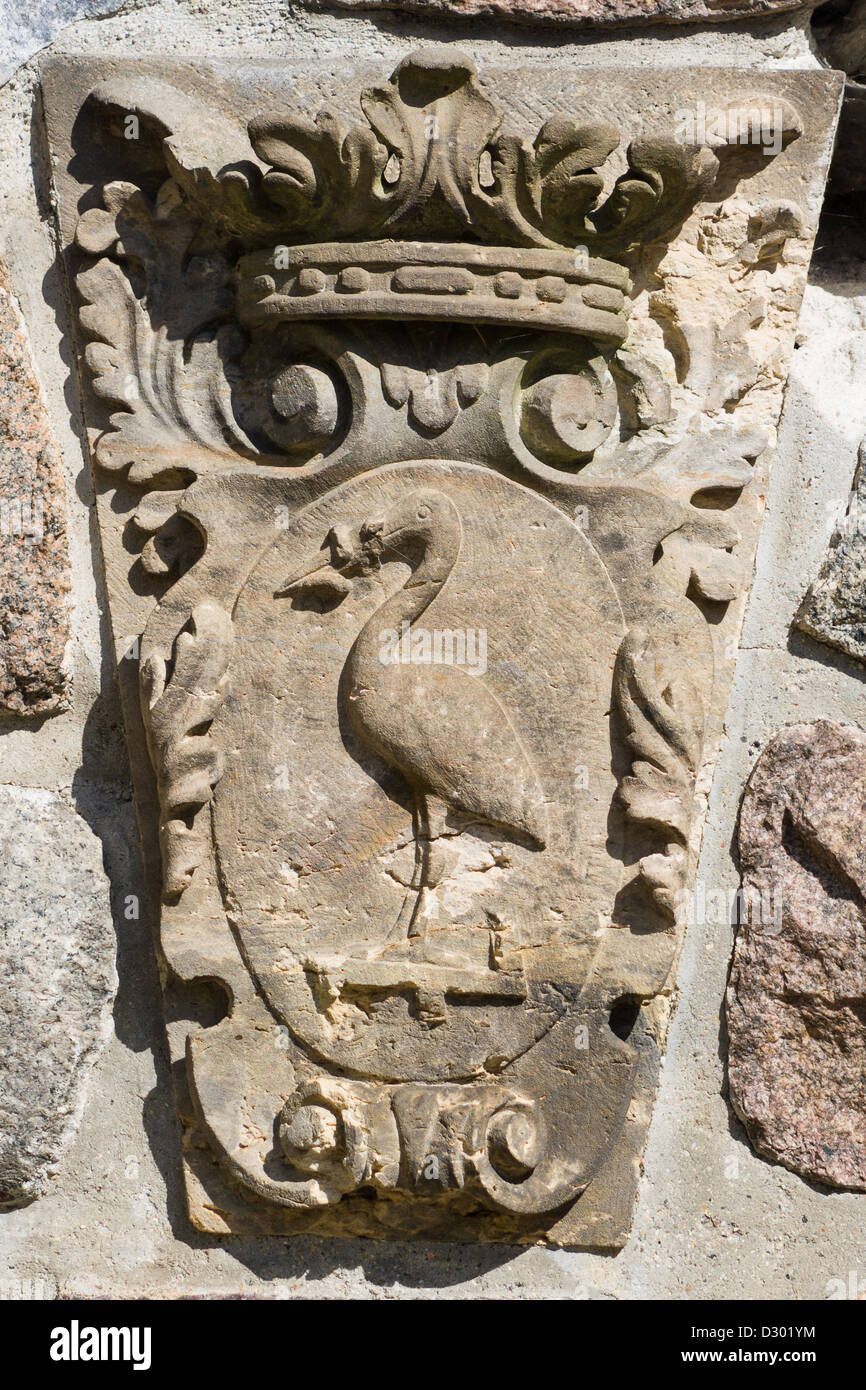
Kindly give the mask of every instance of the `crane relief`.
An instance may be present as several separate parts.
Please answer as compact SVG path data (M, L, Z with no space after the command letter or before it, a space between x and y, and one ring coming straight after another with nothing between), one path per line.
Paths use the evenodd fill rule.
M486 824L541 851L546 843L546 808L539 778L503 703L483 681L459 666L432 659L402 663L383 651L383 636L395 629L409 637L422 615L435 627L435 602L458 562L464 532L458 508L447 494L427 487L409 491L382 515L366 519L356 530L342 523L330 529L325 542L330 557L317 559L286 579L276 596L315 593L341 601L351 591L352 579L394 561L409 566L405 583L369 616L350 649L340 678L339 697L358 740L402 774L412 794L415 863L410 889L390 936L394 939L425 937L431 891L447 872L448 850L436 843L454 831L453 812L461 813L466 822Z

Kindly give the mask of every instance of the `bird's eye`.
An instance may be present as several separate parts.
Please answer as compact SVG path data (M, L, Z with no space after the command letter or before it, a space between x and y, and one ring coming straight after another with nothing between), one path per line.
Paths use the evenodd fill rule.
M417 513L417 520L426 520L431 514L431 508L425 504L418 508Z

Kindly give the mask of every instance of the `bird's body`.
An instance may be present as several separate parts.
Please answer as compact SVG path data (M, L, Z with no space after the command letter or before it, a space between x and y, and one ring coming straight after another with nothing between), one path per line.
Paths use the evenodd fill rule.
M500 701L482 681L458 666L440 664L418 665L388 664L369 676L347 682L349 716L354 729L364 742L401 773L413 789L431 796L479 821L507 829L543 848L544 844L543 803L537 776Z

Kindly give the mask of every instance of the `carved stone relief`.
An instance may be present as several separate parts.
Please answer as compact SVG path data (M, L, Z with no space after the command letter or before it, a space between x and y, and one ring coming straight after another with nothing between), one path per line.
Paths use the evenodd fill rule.
M314 1232L619 1246L626 1236L667 1015L671 973L750 570L764 483L838 106L840 79L812 73L659 75L597 74L513 68L482 74L453 47L412 53L392 72L289 74L279 67L66 62L44 72L45 105L75 314L115 629L145 840L163 882L160 934L192 1220L209 1232ZM711 102L720 119L686 138L683 120ZM222 1001L211 1017L189 1002L202 989Z

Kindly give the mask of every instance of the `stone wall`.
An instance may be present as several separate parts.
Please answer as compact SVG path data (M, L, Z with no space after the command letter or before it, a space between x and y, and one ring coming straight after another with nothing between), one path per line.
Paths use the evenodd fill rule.
M26 639L0 645L0 702L2 797L0 943L5 965L0 1007L7 1044L0 1052L0 1292L18 1298L33 1290L70 1297L258 1296L264 1298L827 1298L866 1282L862 1192L829 1189L755 1152L727 1096L724 1000L736 929L730 907L740 881L733 847L742 792L759 753L783 726L823 720L864 727L863 673L855 655L821 643L791 624L847 506L866 418L866 221L844 163L834 169L806 286L755 564L716 764L697 786L706 818L677 972L654 1002L670 1025L638 1181L632 1232L617 1256L590 1250L361 1239L338 1234L213 1234L193 1227L188 1217L173 1074L183 1067L175 1044L166 1045L161 953L154 953L160 890L152 866L154 828L139 787L144 853L136 815L117 677L127 661L123 615L135 608L105 570L80 392L76 341L58 254L59 236L39 83L39 57L149 58L277 60L293 71L313 64L324 75L342 72L347 55L386 74L422 42L457 44L482 68L561 65L605 69L728 68L763 75L825 71L806 10L744 5L722 22L704 5L693 7L700 22L623 27L643 7L614 6L604 27L547 25L534 4L512 25L502 5L478 7L466 16L447 4L389 8L274 6L247 0L44 6L27 14L12 0L15 38L1 54L8 74L0 91L0 247L7 269L0 312L15 312L16 351L31 359L0 382L4 414L0 466L4 471L24 425L39 442L29 486L39 489L51 545L23 545L22 528L5 538L10 594L32 585ZM174 981L165 996L170 1016L207 1024L219 1015L219 1000ZM649 1117L652 1090L633 1104ZM147 756L132 740L133 764ZM573 6L550 6L561 19Z

